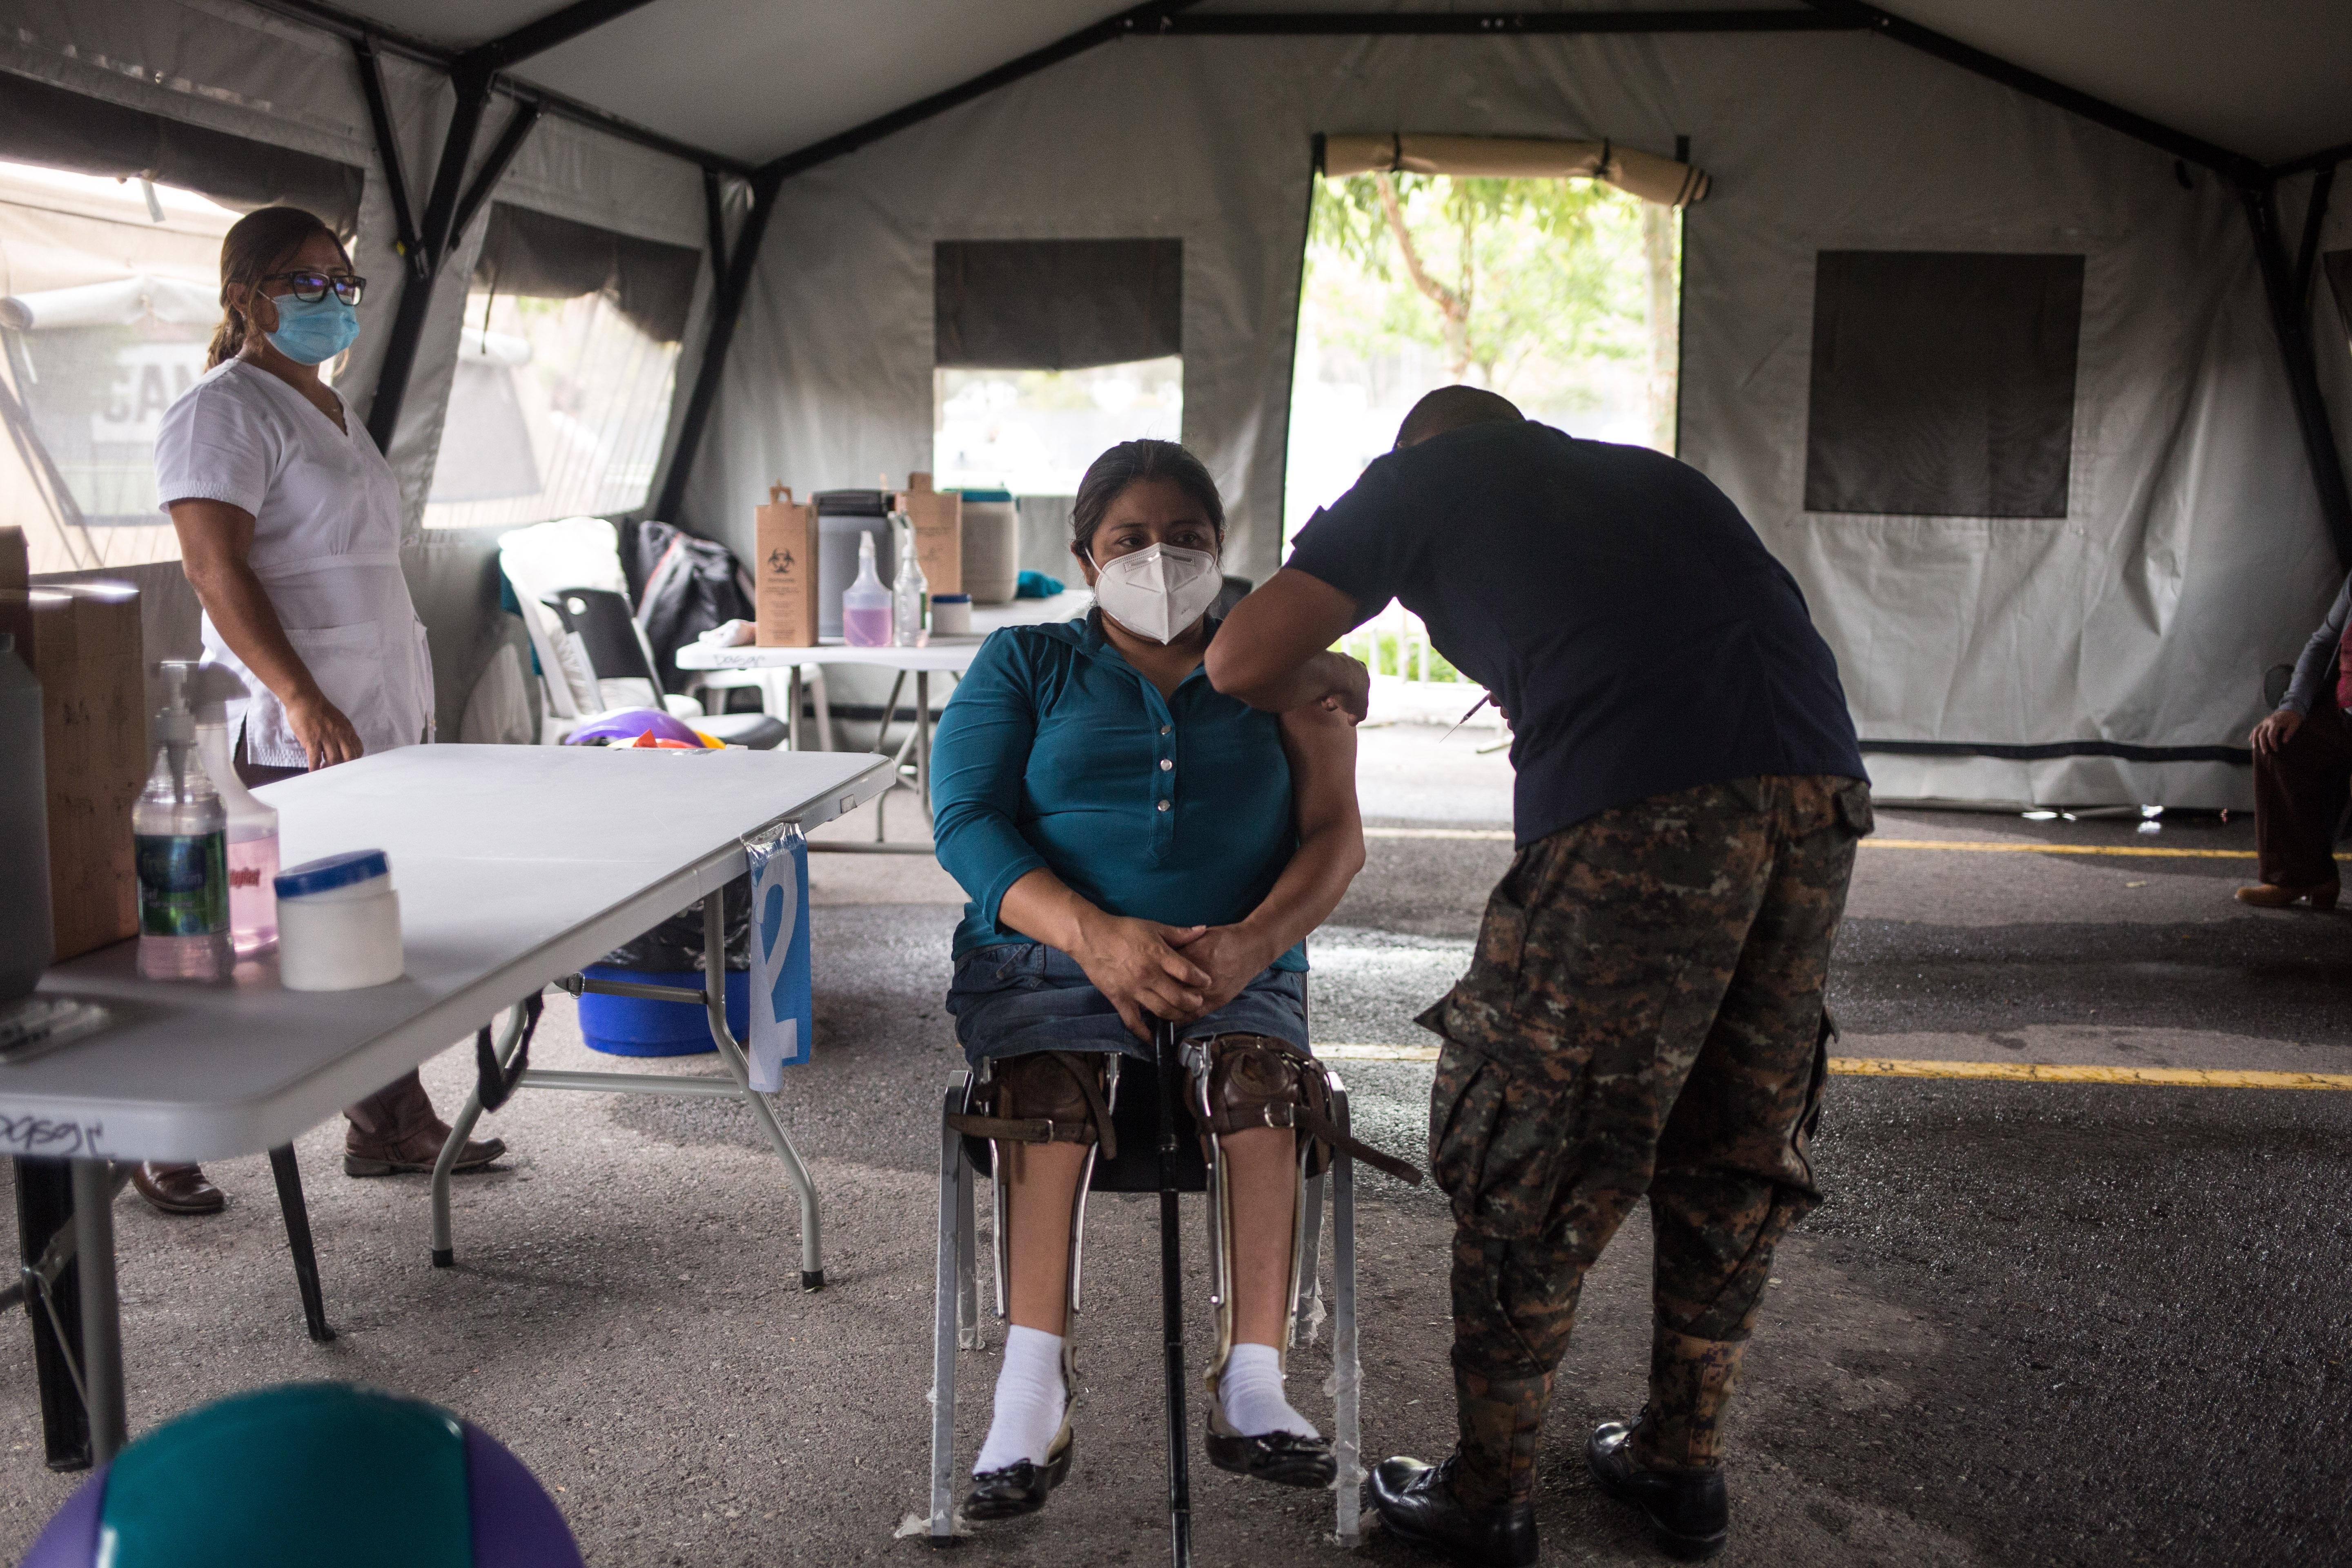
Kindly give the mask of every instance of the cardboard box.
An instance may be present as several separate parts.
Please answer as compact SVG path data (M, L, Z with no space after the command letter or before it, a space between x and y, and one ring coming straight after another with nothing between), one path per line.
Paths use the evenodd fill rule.
M961 496L934 490L930 473L910 473L907 490L896 497L894 504L909 517L914 528L918 562L932 595L962 593Z
M772 487L770 502L756 508L754 563L756 641L760 647L814 647L818 642L818 540L814 502L795 504L791 490L780 484Z
M0 629L15 634L17 651L43 686L45 774L56 958L62 961L137 934L137 890L130 816L148 771L147 730L139 596L136 589L119 584L77 584L0 592Z

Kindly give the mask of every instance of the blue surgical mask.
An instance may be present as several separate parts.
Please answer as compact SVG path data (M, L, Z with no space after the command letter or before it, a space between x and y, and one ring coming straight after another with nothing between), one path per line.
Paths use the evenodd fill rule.
M271 300L277 309L279 325L266 336L273 347L291 360L303 364L319 364L341 353L354 342L360 331L354 307L329 292L315 301L302 301L289 294Z

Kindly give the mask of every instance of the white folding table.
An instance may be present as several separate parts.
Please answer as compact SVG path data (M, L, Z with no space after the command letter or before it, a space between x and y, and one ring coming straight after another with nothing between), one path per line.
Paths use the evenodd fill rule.
M894 755L895 777L912 784L927 818L931 730L930 676L940 672L957 679L967 670L987 634L1001 627L1071 619L1086 613L1093 604L1092 593L1077 587L1047 598L1014 600L1002 605L974 606L971 634L933 637L925 647L852 647L834 638L812 647L715 647L690 643L677 649L674 659L680 669L789 671L784 702L790 749L802 750L803 668L811 665L858 665L893 670L897 678L884 709L883 731L887 731L909 676L916 688L914 728ZM875 840L870 843L835 839L810 845L813 851L929 855L934 851L929 843L886 842L878 808Z
M121 1447L126 1425L110 1209L112 1162L205 1160L278 1148L600 956L725 886L746 870L745 839L786 821L810 827L855 809L890 785L892 763L873 753L611 751L602 749L435 745L401 749L275 784L258 793L279 811L285 864L362 847L387 850L402 906L406 973L394 983L359 991L304 994L278 986L274 959L239 966L234 984L210 985L142 981L128 942L53 968L40 991L97 1003L112 1016L104 1029L0 1068L0 1153L71 1160L87 1401L93 1449L101 1463ZM803 1168L764 1100L750 1089L743 1054L725 1030L722 946L711 943L704 994L727 1079L570 1072L524 1075L523 1086L616 1092L710 1093L747 1100L780 1154L801 1202L804 1279L822 1268L815 1194Z

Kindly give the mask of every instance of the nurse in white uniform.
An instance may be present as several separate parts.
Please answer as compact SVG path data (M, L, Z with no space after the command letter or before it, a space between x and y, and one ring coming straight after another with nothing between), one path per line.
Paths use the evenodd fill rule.
M356 306L363 288L335 233L310 213L281 205L249 213L226 233L221 260L223 321L212 343L209 371L165 413L155 450L159 493L179 535L184 572L202 603L205 658L236 672L252 696L230 711L239 773L251 784L432 739L435 704L429 655L399 561L402 500L395 477L366 431L318 372L357 337ZM358 1177L430 1169L447 1133L414 1072L348 1110L346 1172ZM165 1213L214 1213L225 1201L196 1166L146 1164L135 1176L141 1194ZM478 1169L504 1152L497 1139L467 1144L457 1169Z

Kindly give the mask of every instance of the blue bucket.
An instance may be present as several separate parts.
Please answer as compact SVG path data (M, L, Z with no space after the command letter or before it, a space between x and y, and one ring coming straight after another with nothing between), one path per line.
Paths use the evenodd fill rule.
M578 1015L583 1034L589 1048L616 1056L656 1057L688 1055L715 1051L704 1008L698 1005L588 992L578 998ZM646 972L591 964L581 971L587 979L701 990L705 978L702 971ZM725 979L726 1012L730 1030L740 1043L749 1035L749 972L730 970Z

